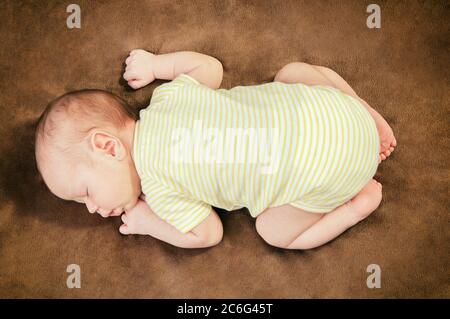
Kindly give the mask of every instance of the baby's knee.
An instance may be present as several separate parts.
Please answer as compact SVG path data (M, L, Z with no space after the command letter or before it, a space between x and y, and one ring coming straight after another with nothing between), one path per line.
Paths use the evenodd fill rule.
M269 231L266 231L262 229L257 226L256 228L259 235L268 245L278 248L286 249L305 250L311 249L314 248L310 243L303 243L305 244L300 243L298 246L296 243L295 247L291 247L291 244L293 244L292 239L288 239L288 238L280 234L276 235Z
M315 65L314 64L314 68L315 68L320 72L325 74L326 75L336 74L336 72L329 68L325 66Z
M331 80L335 79L336 77L340 77L340 75L335 71L328 67L324 66L314 65L314 68L321 73L326 77Z
M280 248L286 248L289 244L290 242L281 234L277 233L273 227L270 227L270 223L265 222L263 217L261 214L256 220L255 224L256 230L259 236L268 244L275 247Z
M293 76L300 74L306 71L307 70L309 70L313 69L311 65L303 62L291 62L282 67L277 73L275 77L274 81L277 81L283 79L288 79Z

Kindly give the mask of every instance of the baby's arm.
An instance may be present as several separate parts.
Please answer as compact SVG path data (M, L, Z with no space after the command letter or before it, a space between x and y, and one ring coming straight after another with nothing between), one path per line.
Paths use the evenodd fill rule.
M122 220L124 223L119 229L122 234L135 234L148 235L178 247L187 248L199 248L212 246L217 244L221 241L223 234L223 227L220 219L214 211L211 211L210 215L198 225L189 232L183 233L162 219L152 211L145 201L139 200L135 207L122 214Z
M180 74L183 73L187 74L208 87L215 89L219 88L222 81L223 73L223 68L221 62L214 57L191 51L181 51L172 53L157 55L154 70L155 77L159 79L167 79L171 80L175 78Z
M213 89L219 88L222 81L223 73L223 66L219 60L211 56L191 51L182 51L164 54L156 55L141 49L130 51L130 55L126 60L127 67L123 77L132 88L136 89L144 86L156 79L172 80L176 78L179 74L184 73L192 77L201 83Z

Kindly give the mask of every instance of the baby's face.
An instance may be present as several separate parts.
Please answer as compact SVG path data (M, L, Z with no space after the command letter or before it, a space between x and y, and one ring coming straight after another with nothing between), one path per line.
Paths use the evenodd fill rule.
M96 151L89 154L89 160L83 161L76 161L62 155L58 157L54 155L46 160L45 164L42 165L42 174L50 190L57 196L63 199L76 201L85 204L90 213L99 213L102 217L118 216L125 210L133 208L136 204L141 193L140 181L131 156L128 152L124 155L120 157L107 155L102 151Z
M130 209L136 205L139 196L141 192L139 183L133 175L131 170L128 167L127 163L119 163L104 161L100 161L92 167L85 165L79 165L78 169L74 175L72 182L76 191L72 199L80 203L84 203L90 213L98 213L103 217L118 216L126 210Z

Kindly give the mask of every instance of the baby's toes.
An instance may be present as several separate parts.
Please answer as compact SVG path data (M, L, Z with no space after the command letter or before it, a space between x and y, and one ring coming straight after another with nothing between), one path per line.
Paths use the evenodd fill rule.
M383 152L390 147L390 144L387 142L382 142L381 144L380 151Z

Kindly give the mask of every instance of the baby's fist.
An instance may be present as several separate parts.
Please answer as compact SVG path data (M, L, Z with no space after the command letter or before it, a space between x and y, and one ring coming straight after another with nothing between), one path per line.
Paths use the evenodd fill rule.
M152 213L150 208L146 202L142 200L138 200L136 205L132 208L125 211L125 213L121 215L121 219L123 223L119 228L119 232L125 235L134 234L147 235L148 223L152 220L148 217Z
M138 89L145 86L155 80L153 70L155 55L147 51L140 49L136 49L131 51L128 57L125 62L126 64L125 72L123 77L128 83L128 85L134 89Z

